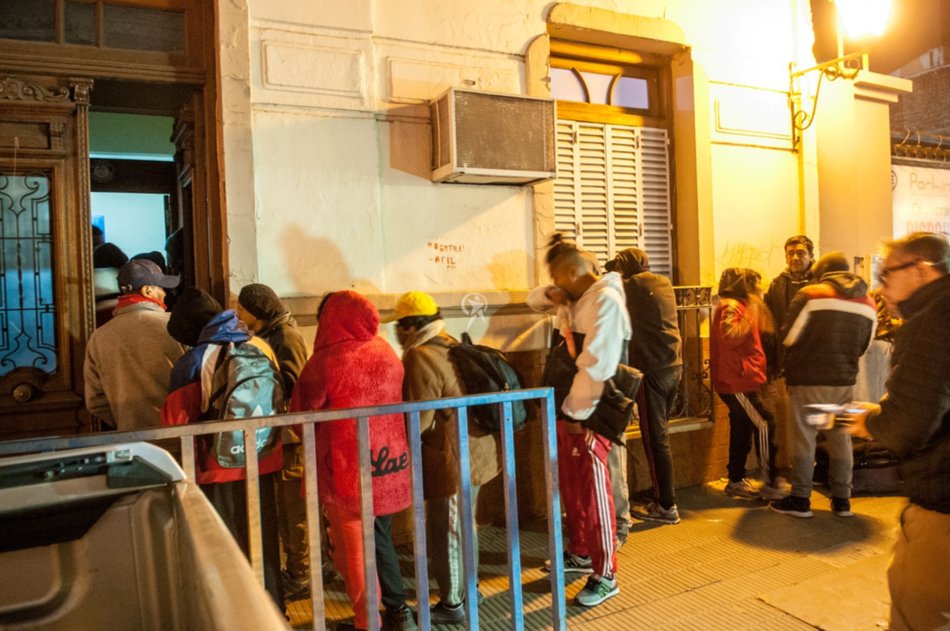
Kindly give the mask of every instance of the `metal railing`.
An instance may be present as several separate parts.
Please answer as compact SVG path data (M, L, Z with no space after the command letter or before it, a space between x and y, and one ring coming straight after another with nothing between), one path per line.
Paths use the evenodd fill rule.
M670 419L685 418L702 418L711 419L713 411L713 401L712 392L709 382L709 359L703 346L702 329L703 323L711 321L712 311L712 288L708 286L675 286L674 290L676 299L678 321L682 344L683 374L678 395L670 412Z
M499 436L502 446L504 490L512 629L524 630L524 619L512 417L512 401L539 400L541 409L552 602L550 607L553 629L566 630L565 594L554 402L551 388L533 389L359 408L305 412L266 417L198 423L146 430L0 442L0 456L53 451L110 444L180 438L183 469L189 479L196 480L194 437L241 430L246 444L255 444L256 429L301 425L305 465L305 482L312 585L313 629L325 629L324 593L321 574L322 556L317 484L314 424L356 418L359 460L362 529L369 629L379 630L375 551L369 419L394 413L407 415L411 460L412 504L414 527L416 588L420 629L430 629L428 581L420 429L421 411L456 409L458 424L460 494L464 573L466 584L466 629L478 629L477 572L469 454L468 407L479 405L498 405L504 417L503 429ZM263 565L258 460L256 450L246 450L245 467L249 538L249 561L263 584Z

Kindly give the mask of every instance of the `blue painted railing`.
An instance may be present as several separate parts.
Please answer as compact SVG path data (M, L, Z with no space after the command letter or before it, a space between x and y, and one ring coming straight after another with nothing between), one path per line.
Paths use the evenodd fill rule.
M193 437L230 431L244 431L245 441L254 442L257 428L301 425L305 465L305 481L310 550L313 617L313 629L324 630L325 620L319 517L314 423L356 418L359 455L362 525L369 628L378 631L379 625L369 440L369 418L392 414L405 414L408 418L411 459L416 574L419 626L426 631L430 628L428 582L420 430L420 412L432 410L455 409L458 425L463 561L466 583L466 627L470 630L478 629L477 571L475 555L475 536L469 455L468 408L475 405L498 405L503 413L504 423L499 437L502 446L503 472L512 629L524 630L524 619L512 411L512 401L540 400L544 460L552 601L550 609L552 629L566 630L565 593L553 391L549 388L533 389L359 408L317 411L247 419L207 422L137 431L106 433L0 442L0 456L55 451L100 445L180 438L183 468L188 478L195 481L195 454ZM257 456L256 450L246 450L246 465L250 563L263 582L263 570Z

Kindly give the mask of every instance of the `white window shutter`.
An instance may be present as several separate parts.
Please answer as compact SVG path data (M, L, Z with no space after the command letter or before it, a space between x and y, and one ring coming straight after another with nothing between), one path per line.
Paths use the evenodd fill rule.
M672 258L667 130L564 120L559 120L557 130L558 174L554 184L556 229L576 239L579 246L595 254L603 264L618 252L629 247L640 247L650 255L652 270L669 276L672 271Z
M642 232L643 238L641 247L649 254L652 271L671 277L673 268L672 230L670 192L669 139L667 129L641 128L642 181L643 199Z

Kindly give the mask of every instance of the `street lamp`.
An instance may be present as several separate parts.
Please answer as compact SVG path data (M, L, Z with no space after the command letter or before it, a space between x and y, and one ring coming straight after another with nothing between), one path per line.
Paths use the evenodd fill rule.
M797 149L801 139L801 133L811 125L814 120L822 79L826 78L831 81L841 78L853 80L861 70L868 70L868 51L862 51L845 55L843 43L844 32L851 40L882 35L889 18L892 0L830 0L835 6L837 22L837 57L803 70L797 70L795 62L789 64L790 81L789 102L792 116L793 138L793 147ZM801 106L802 96L799 84L800 78L814 71L820 72L815 93L813 106L810 112L803 110Z

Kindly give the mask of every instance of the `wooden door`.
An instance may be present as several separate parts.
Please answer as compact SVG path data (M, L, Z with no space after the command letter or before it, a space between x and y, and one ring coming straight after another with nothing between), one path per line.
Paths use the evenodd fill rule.
M0 439L78 432L88 423L82 400L82 368L85 344L94 324L94 303L91 275L91 230L90 226L87 116L92 80L21 76L0 78Z

